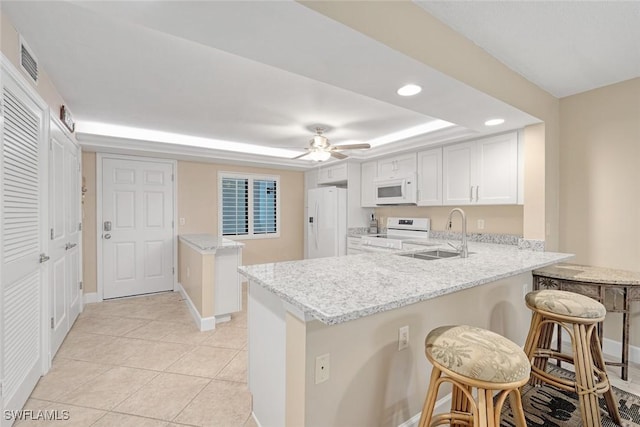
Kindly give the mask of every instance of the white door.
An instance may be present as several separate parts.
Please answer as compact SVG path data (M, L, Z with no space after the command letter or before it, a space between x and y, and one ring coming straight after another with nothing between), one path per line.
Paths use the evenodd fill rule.
M102 216L103 298L106 299L172 290L173 282L173 163L157 161L127 160L116 158L103 158L102 169Z
M80 312L81 304L81 293L79 287L79 205L79 182L80 178L78 148L66 135L56 120L50 120L49 168L49 192L50 196L49 217L49 228L50 232L49 251L50 260L49 271L50 307L49 307L51 331L50 354L52 358Z
M5 426L12 422L6 418L4 411L20 410L43 372L43 282L44 272L46 223L43 206L46 195L43 189L46 170L45 107L20 88L16 82L3 66L2 75L2 114L3 118L0 157L0 233L2 237L0 245L0 374L2 380L2 415L0 425Z

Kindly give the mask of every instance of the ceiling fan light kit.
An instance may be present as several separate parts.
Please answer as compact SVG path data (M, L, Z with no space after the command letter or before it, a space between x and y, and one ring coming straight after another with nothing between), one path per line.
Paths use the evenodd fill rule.
M363 149L367 149L371 147L370 144L365 143L357 144L352 144L336 146L332 146L327 138L323 135L324 129L317 126L316 130L316 134L310 141L310 147L306 148L307 152L293 158L295 159L304 158L310 160L320 162L325 161L332 157L340 160L348 158L348 156L339 152L342 150Z

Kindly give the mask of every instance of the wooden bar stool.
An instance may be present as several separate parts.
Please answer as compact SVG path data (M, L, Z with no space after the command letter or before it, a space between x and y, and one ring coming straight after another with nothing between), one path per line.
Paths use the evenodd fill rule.
M621 420L615 398L605 368L604 361L597 332L597 325L605 319L606 309L600 302L577 293L555 290L540 290L526 294L526 304L533 312L531 324L524 350L532 364L531 373L531 382L534 386L543 382L566 391L575 391L578 395L583 427L601 427L601 422L598 395L604 395L607 409L611 419L620 426ZM546 372L548 358L571 363L575 366L575 380L561 378ZM567 332L571 339L572 355L551 349L551 341L555 324Z
M437 327L427 335L425 342L425 355L433 366L430 382L419 425L421 427L433 426L441 424L462 425L477 427L498 427L500 423L501 409L508 396L517 427L526 427L519 388L528 382L530 373L530 363L522 349L511 341L493 332L475 327L463 325ZM445 382L451 383L452 387L451 411L447 413L434 415L433 413L440 385Z

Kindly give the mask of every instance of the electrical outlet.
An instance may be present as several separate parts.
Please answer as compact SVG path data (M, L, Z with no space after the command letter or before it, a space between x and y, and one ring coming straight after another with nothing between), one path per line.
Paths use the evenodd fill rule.
M477 228L480 230L484 229L485 225L485 221L482 219L478 219L477 222Z
M328 380L330 376L330 355L329 353L322 355L316 357L315 374L315 384L319 384L324 382Z
M187 267L186 270L186 277L189 278L190 278L190 267Z
M400 328L399 327L398 336L398 351L400 351L408 347L409 345L409 327L410 326L406 325Z
M528 284L524 283L522 289L522 294L523 300L528 292L529 287Z
M184 226L186 222L186 219L184 218L179 218L179 224L180 226Z

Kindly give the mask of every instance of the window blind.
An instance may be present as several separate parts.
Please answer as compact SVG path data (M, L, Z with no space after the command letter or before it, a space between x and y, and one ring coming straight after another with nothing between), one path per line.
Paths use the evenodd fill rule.
M249 231L249 180L245 178L230 178L226 177L222 179L222 235L247 235Z
M275 180L255 179L253 182L253 234L268 234L277 232L277 186Z

